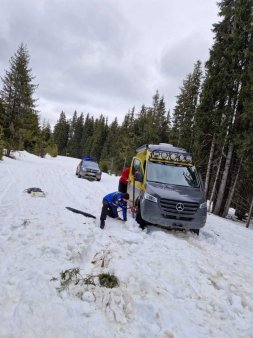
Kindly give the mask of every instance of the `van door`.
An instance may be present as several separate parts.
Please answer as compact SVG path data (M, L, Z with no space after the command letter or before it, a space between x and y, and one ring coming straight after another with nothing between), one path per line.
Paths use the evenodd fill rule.
M139 158L134 157L131 164L129 176L128 189L130 203L133 205L140 193L143 189L143 184L144 172L143 168L142 163Z

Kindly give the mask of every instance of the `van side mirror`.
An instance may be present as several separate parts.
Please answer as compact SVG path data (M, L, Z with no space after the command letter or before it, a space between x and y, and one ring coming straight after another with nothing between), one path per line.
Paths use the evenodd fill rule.
M136 172L134 176L135 177L135 181L140 182L142 183L143 181L143 174L139 173L141 172Z

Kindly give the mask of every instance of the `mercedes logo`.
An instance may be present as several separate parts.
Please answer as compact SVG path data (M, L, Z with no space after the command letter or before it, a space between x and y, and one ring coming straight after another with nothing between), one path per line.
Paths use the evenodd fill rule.
M183 203L178 203L176 206L177 211L182 212L184 210L184 206Z

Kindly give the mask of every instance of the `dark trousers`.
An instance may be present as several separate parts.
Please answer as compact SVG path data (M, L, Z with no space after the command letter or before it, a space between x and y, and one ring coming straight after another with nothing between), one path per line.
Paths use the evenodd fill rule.
M127 191L127 184L125 184L119 181L118 190L118 191L122 193L126 193Z
M100 220L103 221L106 219L107 215L113 218L115 217L113 213L112 209L107 200L103 199L103 204L101 212Z

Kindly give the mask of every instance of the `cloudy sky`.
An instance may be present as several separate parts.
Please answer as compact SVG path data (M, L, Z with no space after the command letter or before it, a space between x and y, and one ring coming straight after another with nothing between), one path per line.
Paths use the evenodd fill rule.
M192 72L194 63L199 59L204 62L208 59L210 48L213 42L212 24L218 21L216 0L66 0L0 0L0 75L4 76L5 72L9 67L9 61L22 41L26 45L30 54L30 65L36 78L34 82L39 84L36 94L41 117L53 125L57 120L62 109L70 118L75 110L79 113L89 113L96 117L101 113L109 117L109 123L117 116L121 123L128 110L134 106L139 110L142 104L149 105L156 90L165 97L166 108L173 110L175 99L183 80L188 73Z

